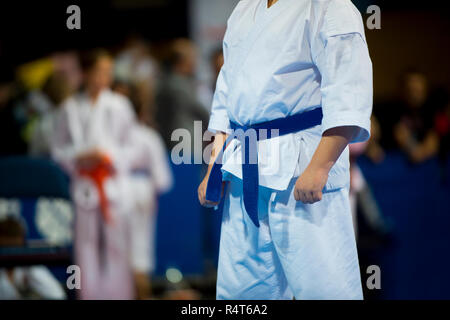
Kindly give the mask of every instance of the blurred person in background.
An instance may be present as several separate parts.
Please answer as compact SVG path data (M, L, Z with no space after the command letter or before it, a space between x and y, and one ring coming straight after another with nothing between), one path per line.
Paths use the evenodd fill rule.
M132 266L129 260L129 244L128 214L132 209L133 203L126 182L129 172L130 157L132 153L130 146L130 135L136 123L131 104L127 98L110 90L112 76L113 60L106 51L99 49L81 54L81 63L84 79L83 90L67 100L61 108L58 119L52 150L52 156L69 174L72 179L71 189L76 211L75 236L75 261L81 270L81 282L80 299L133 299L135 295Z
M115 84L114 89L126 94L131 100L137 116L138 121L131 131L130 143L134 146L135 153L131 161L128 186L132 191L134 202L133 209L130 214L131 242L131 257L138 299L147 299L152 297L151 286L151 277L156 265L155 256L156 218L158 199L160 195L169 191L173 183L172 173L170 167L165 144L159 133L147 124L153 123L151 111L148 107L148 100L142 97L142 90L138 86L143 83L136 84L131 82L121 82Z
M156 80L159 74L159 67L150 52L150 46L145 40L137 36L132 36L127 39L124 46L117 55L115 61L114 70L115 90L127 96L132 99L133 105L137 104L142 105L142 121L156 129L157 125L155 118L155 99L154 94L155 92Z
M436 106L431 103L429 85L427 77L419 71L412 70L407 72L403 75L401 85L401 99L399 107L400 109L400 117L398 122L394 128L394 138L399 146L413 163L421 163L437 155L439 148L439 137L434 127L434 117L436 110Z
M434 128L439 138L440 143L439 156L441 171L441 175L443 183L450 183L450 177L448 177L448 167L447 162L449 158L450 152L450 102L448 92L445 90L441 90L436 100L439 106L434 119Z
M378 164L383 161L385 155L383 149L379 146L380 132L379 124L375 116L371 116L371 138L367 142L352 144L349 146L350 156L350 193L349 193L355 232L357 239L359 230L358 225L358 210L362 217L370 228L375 231L378 235L385 235L389 231L389 227L383 216L370 187L364 175L357 162L358 157L364 154L373 162Z
M211 56L210 63L211 61L211 66L213 73L213 80L211 84L211 88L214 92L215 91L217 79L220 73L222 67L224 63L224 59L223 52L222 48L217 48L219 49L214 50Z
M82 71L80 66L78 53L74 51L67 51L65 52L58 52L51 55L54 67L53 72L61 75L65 77L67 85L72 93L79 90L81 86L83 79Z
M54 277L47 267L40 265L34 266L7 268L0 268L0 300L42 299L51 299L53 300L66 299L66 293L60 283ZM21 221L13 217L8 217L0 222L0 248L19 248L25 246L25 230Z
M178 39L173 41L170 45L167 62L167 70L160 80L158 87L156 98L157 110L156 118L161 130L164 140L169 148L178 143L170 140L173 131L180 128L187 129L194 137L194 121L202 121L204 128L208 119L208 112L201 103L198 96L198 88L194 77L197 64L197 50L194 44L188 39Z
M375 115L372 115L371 120L371 137L368 142L367 146L365 150L365 154L373 163L378 164L382 163L386 157L385 151L381 144L382 133L380 123Z
M33 125L31 140L29 144L29 154L33 156L50 156L51 152L51 140L55 134L55 122L57 118L57 113L62 103L72 94L68 79L62 72L54 72L49 76L42 89L33 92L30 103L33 104L35 109L41 109L41 114Z
M73 52L68 52L58 52L17 66L15 71L16 75L15 96L12 110L13 110L15 121L19 126L19 130L21 138L28 149L28 153L34 156L49 156L49 137L51 137L51 119L54 115L59 104L73 92L77 90L80 84L80 73L78 61L78 56Z
M206 84L202 84L199 89L199 96L202 103L207 109L210 113L210 107L212 103L215 89L218 76L222 67L224 62L223 51L221 47L212 51L209 61L210 65L211 75L210 81L207 81Z
M153 84L157 76L158 70L157 64L150 53L150 48L147 42L139 37L135 36L131 36L126 41L122 49L118 53L115 58L114 71L115 80L134 82L139 82L146 81L149 85Z

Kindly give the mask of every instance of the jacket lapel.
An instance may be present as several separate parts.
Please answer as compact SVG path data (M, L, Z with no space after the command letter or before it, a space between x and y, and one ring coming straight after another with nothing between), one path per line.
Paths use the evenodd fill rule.
M244 64L252 49L257 41L270 24L275 22L285 10L289 7L289 2L292 0L279 0L268 9L267 8L267 0L260 0L264 3L258 3L256 8L249 8L255 10L262 10L258 16L255 22L244 40L245 41L241 41L240 50L240 57L241 59L240 64ZM263 8L260 7L262 4Z

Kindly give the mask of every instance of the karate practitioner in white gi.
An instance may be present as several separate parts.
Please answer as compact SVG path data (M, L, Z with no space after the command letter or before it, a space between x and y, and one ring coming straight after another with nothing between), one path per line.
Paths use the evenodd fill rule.
M349 199L349 155L348 144L367 140L370 135L370 119L372 107L372 66L366 42L361 15L349 0L241 0L228 20L228 25L223 44L225 62L218 79L209 126L216 135L212 156L213 161L222 156L221 151L226 137L234 133L233 129L273 128L279 126L280 135L257 141L257 158L259 165L255 168L233 160L242 158L239 154L250 147L243 145L244 139L229 139L223 157L224 210L221 233L217 287L217 299L352 299L363 299L362 288ZM219 200L207 195L215 184L214 167L211 160L208 172L198 189L199 201L206 206L216 206ZM256 187L248 190L257 181Z
M173 183L173 179L165 146L161 136L158 132L143 124L139 123L133 127L131 135L132 144L134 145L135 153L131 165L131 173L129 179L129 186L132 191L132 196L134 200L133 211L130 216L131 236L131 258L134 271L138 298L143 299L149 298L151 294L150 281L150 274L154 271L156 263L155 258L155 246L157 207L159 196L169 191Z
M63 166L71 176L72 197L76 211L75 240L75 263L81 268L81 282L80 299L133 299L135 295L132 269L129 254L130 239L128 214L132 211L133 202L129 200L130 196L126 183L129 173L132 154L132 144L130 144L130 133L136 123L131 104L127 98L113 92L108 88L111 80L112 59L103 51L96 50L82 58L85 80L85 90L67 100L61 108L57 124L57 128L52 146L52 157ZM115 174L105 178L103 186L107 201L108 215L101 209L100 190L93 180L81 173L98 165L105 157L109 158Z

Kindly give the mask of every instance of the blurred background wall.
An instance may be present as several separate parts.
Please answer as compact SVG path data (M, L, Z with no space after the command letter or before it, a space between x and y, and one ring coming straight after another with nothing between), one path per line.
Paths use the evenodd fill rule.
M382 30L367 30L366 34L374 67L374 91L376 100L388 99L394 95L400 78L403 71L409 68L416 67L430 76L431 85L441 85L450 88L449 66L447 61L450 54L450 20L447 13L436 8L432 4L424 5L424 8L405 7L388 10L383 10L385 5L381 4L382 16Z

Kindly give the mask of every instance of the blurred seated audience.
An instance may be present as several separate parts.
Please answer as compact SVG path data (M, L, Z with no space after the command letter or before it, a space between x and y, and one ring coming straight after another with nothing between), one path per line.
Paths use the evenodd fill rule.
M400 117L398 122L394 128L394 138L398 145L406 154L412 163L421 163L437 155L439 148L439 137L434 127L434 115L438 106L433 104L434 99L431 99L428 80L425 75L417 71L409 71L404 74L402 81L402 99L399 106L400 110Z
M34 266L7 268L0 268L0 300L44 299L49 299L53 300L66 299L66 293L60 283L54 277L47 267L40 265ZM25 246L25 230L21 222L11 216L0 222L0 248L19 248Z

